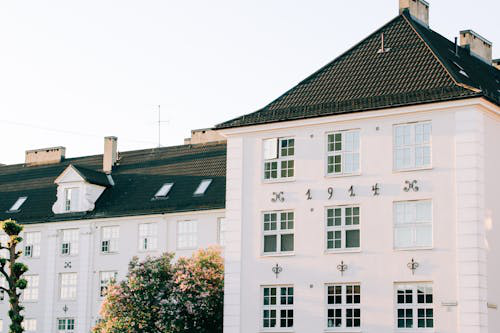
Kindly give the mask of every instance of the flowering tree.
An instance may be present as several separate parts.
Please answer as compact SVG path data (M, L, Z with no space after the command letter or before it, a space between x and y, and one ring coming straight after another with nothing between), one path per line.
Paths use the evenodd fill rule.
M128 276L124 281L109 286L100 313L102 318L93 330L94 333L113 333L158 332L169 333L188 332L211 333L222 332L223 290L223 262L219 250L215 248L200 250L190 258L182 258L172 264L173 254L165 254L157 258L148 258L141 263L136 257L130 262Z
M28 271L27 266L22 263L16 261L22 253L21 251L16 251L17 244L18 244L23 240L19 235L24 228L11 219L1 222L1 228L9 237L7 244L0 244L0 250L8 250L9 254L7 258L0 258L0 274L3 275L7 283L6 287L0 285L0 290L7 293L9 297L10 307L8 314L11 320L11 323L9 331L11 333L21 333L24 331L22 324L24 318L21 314L21 311L25 308L20 305L19 299L21 294L20 291L26 288L28 282L21 276Z

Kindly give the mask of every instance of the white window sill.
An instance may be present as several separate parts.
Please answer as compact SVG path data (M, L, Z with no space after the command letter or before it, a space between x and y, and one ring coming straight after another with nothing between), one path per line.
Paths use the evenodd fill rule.
M294 332L294 329L280 328L263 329L261 328L259 332L266 333L287 333Z
M430 246L432 247L418 247L400 248L393 248L393 250L397 252L412 251L429 251L434 249L434 247Z
M394 169L393 167L393 173L397 173L414 172L419 171L432 170L433 168L432 166L429 166L425 167L420 167L405 169Z
M107 256L108 255L115 255L120 253L118 251L110 252L102 252L101 250L100 254L103 255Z
M363 249L359 248L355 248L357 249L329 249L325 250L325 254L339 254L356 253L361 253Z
M353 173L347 174L343 173L339 174L331 173L326 173L325 178L338 178L355 177L363 175L359 172L357 173Z
M148 250L143 249L139 249L138 252L141 253L152 253L160 251L157 249L146 249Z
M280 253L261 253L261 258L265 258L282 257L288 257L295 256L295 252L293 251L294 252Z
M328 328L323 331L329 333L329 332L334 333L338 332L339 333L361 333L362 331L361 329L357 328L353 329L347 328L343 328L337 329L339 328L334 329L330 328Z
M287 178L269 179L270 180L263 179L262 182L264 184L269 184L282 183L293 182L296 180L295 177L287 177Z

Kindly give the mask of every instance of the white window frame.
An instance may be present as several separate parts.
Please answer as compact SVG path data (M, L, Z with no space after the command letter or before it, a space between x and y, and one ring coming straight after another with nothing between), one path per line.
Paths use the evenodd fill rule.
M162 185L162 186L155 194L155 198L168 198L168 194L169 194L171 190L174 185L174 183L166 183Z
M225 240L226 222L226 218L218 218L218 244L222 247L226 246L225 245Z
M24 235L24 257L27 258L38 258L40 257L41 245L41 231L27 231ZM28 251L32 251L29 254Z
M195 220L185 220L181 221L177 221L177 249L184 250L197 248L198 244L198 222Z
M99 294L101 299L105 296L104 294L107 289L107 288L112 280L116 281L118 275L118 271L100 271L99 274Z
M286 180L294 180L296 173L295 153L296 149L296 141L294 137L282 137L278 138L263 139L263 161L262 178L264 182L274 182ZM267 169L266 168L269 163L272 167L272 163L276 163L276 177L272 178L272 171L270 171L270 177L266 178ZM293 147L282 148L282 142L291 140L293 143ZM291 175L282 176L282 170L292 170ZM276 153L273 149L270 153L268 147L270 147L276 143ZM282 163L287 163L287 167L282 169ZM289 168L290 161L293 166ZM290 149L292 149L291 155L290 153ZM286 154L282 153L286 150Z
M290 255L293 255L295 251L295 237L296 215L293 210L282 210L278 211L266 211L261 214L261 230L262 234L261 241L261 252L262 256ZM293 235L293 250L289 251L281 251L281 238L286 235ZM276 236L276 251L272 252L265 252L265 240L266 236ZM276 229L272 229L266 230L266 223L265 219L267 214L271 215L276 213ZM282 214L286 214L286 229L281 229L282 219ZM290 221L292 222L292 228L288 228ZM292 219L293 220L289 220L290 212L292 215ZM267 224L271 224L272 224L272 220L271 222ZM270 229L273 226L270 225Z
M0 243L3 246L7 247L8 242L10 241L10 237L2 230L0 230ZM2 258L6 259L10 257L10 254L8 249L1 249L0 252L0 258Z
M0 319L0 332L3 332L3 319Z
M432 168L432 121L420 121L393 125L393 171L396 172L400 171L423 170ZM399 158L398 157L398 150L406 150L408 153L409 163L399 166L398 163ZM429 160L428 164L425 164L424 152L426 148L428 148ZM422 153L422 165L417 165L418 161L417 154ZM425 130L428 125L429 137L427 143L425 140ZM408 133L402 136L397 135L399 130L403 130ZM408 142L405 142L405 137L408 136ZM403 141L398 140L401 136Z
M421 200L395 201L393 204L393 246L395 250L429 249L433 248L434 237L433 222L433 202L429 199L419 199ZM405 215L408 208L409 210L414 208L408 207L414 205L415 215L414 213L415 220L411 222L398 222L398 207L404 205ZM418 229L430 228L431 238L430 244L418 245L417 242ZM407 245L398 245L398 232L404 229L409 229L411 233L411 243ZM421 204L429 204L429 214L430 220L418 220L418 206Z
M361 174L361 146L360 129L350 129L348 130L340 130L326 133L326 158L325 165L326 175L329 177L354 176ZM341 150L330 150L330 136L336 137L334 136L339 135L341 136L340 140ZM330 158L335 159L335 156L340 156L340 171L335 173L335 167L333 167L333 171L329 172ZM352 171L346 171L346 162L351 155L353 159ZM353 135L352 147L348 149L348 138Z
M74 212L78 210L79 190L81 190L77 187L72 187L70 188L65 188L64 191L64 207L63 207L65 212Z
M61 239L60 246L60 252L59 252L61 256L74 256L78 255L79 249L79 229L75 228L64 229L60 230ZM64 252L67 251L67 253Z
M70 333L75 332L76 328L76 319L73 317L65 317L63 318L57 318L56 323L57 327L56 328L58 333ZM61 327L61 323L63 324Z
M203 196L211 184L213 180L214 179L202 179L199 184L198 186L193 194L193 196Z
M36 332L37 330L37 320L34 318L27 318L23 320L22 326L26 333L27 332Z
M59 282L60 287L59 294L59 300L76 300L77 298L78 277L78 273L74 272L69 272L65 273L60 273Z
M9 213L18 212L19 212L22 206L26 201L29 198L26 196L22 196L18 198L8 211Z
M361 206L356 204L352 205L343 205L326 207L325 212L325 225L326 229L325 236L325 246L326 252L352 252L361 251ZM359 235L359 247L347 247L347 235L346 237L348 231L354 231L358 229ZM328 216L330 210L340 210L341 213L340 218L340 225L336 226L335 224L331 226L328 225L329 219L329 214ZM341 245L339 249L335 247L335 239L336 241L335 233L340 232L340 241ZM351 209L351 223L349 226L347 223L347 217L346 213L347 209ZM329 248L329 235L331 232L334 236L333 241L334 248ZM354 224L356 216L358 219L358 224ZM358 211L358 215L355 214L355 209L359 210Z
M294 308L295 300L295 289L293 285L262 285L260 292L260 305L261 309L260 318L260 327L262 331L280 332L287 331L293 331L296 316ZM286 312L287 317L291 309L292 315L292 326L286 326L290 323L287 321L285 326L281 326L282 313L281 315L282 310ZM265 311L269 311L269 315L271 315L271 311L275 311L275 326L269 326L272 324L271 319L272 317L269 316L268 326L265 325ZM269 288L269 295L271 295L271 289L275 289L275 304L271 304L271 296L267 298L269 304L265 304L266 301L265 290ZM282 288L286 288L285 304L281 304L282 298ZM290 294L290 287L292 293ZM291 304L290 301L290 297L291 295Z
M325 285L325 305L326 309L325 316L325 331L339 332L354 331L361 331L363 321L361 283L331 283ZM340 310L340 314L341 326L329 326L329 310ZM337 295L340 295L340 303L336 303L329 304L329 295L333 295L335 302L337 301ZM350 312L351 326L347 326L348 316L349 311ZM356 324L355 319L360 319L359 326L355 326ZM330 288L333 288L334 293L330 294ZM356 310L359 311L359 318L356 314ZM340 287L340 294L336 292ZM356 293L356 287L359 289ZM360 301L356 302L357 298ZM348 303L349 299L351 303Z
M149 223L142 223L138 225L139 233L138 231L139 239L139 251L144 252L152 251L156 251L158 247L158 223L154 222Z
M8 289L9 289L7 281L5 277L6 276L1 275L0 278L0 286L5 288ZM0 290L0 302L4 300L5 298L6 294L4 290Z
M101 229L101 235L100 252L104 254L111 254L119 252L119 247L120 227L118 226L103 226ZM107 250L103 249L107 246Z
M395 328L396 332L434 332L436 325L435 297L434 292L433 283L429 282L413 282L409 283L394 283L394 308ZM400 318L406 318L407 310L411 313L413 324L412 322L413 327L409 328L402 328L398 327L400 310L404 311L404 317ZM431 318L427 316L427 310L430 309L432 313L432 327L418 328L419 322L419 309L423 310L424 317L420 317L426 320L426 325L428 324L426 319ZM401 294L406 302L406 290L411 291L411 303L398 303L398 289L404 292ZM424 303L419 303L419 296L422 296ZM431 295L432 302L428 303L428 295ZM420 290L422 293L418 294Z
M39 298L39 294L40 276L38 275L27 275L23 277L27 282L27 286L22 292L22 300L25 302L37 302Z

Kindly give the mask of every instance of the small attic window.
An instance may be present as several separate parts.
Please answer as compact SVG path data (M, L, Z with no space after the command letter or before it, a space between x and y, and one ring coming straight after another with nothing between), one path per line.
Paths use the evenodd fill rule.
M172 187L173 187L174 183L165 183L157 192L155 195L155 198L166 198Z
M19 211L21 207L27 199L27 197L19 197L12 207L10 208L8 212L15 212Z
M212 179L202 179L200 183L195 192L194 191L194 196L199 196L204 195L207 189L210 185L212 181Z
M467 73L464 71L463 67L459 65L459 64L454 61L453 60L453 64L459 69L459 73L463 75L468 78L469 77Z

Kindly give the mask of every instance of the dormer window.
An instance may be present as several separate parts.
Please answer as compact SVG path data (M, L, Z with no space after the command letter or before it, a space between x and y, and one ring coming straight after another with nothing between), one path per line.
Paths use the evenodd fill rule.
M76 188L69 188L65 189L65 204L64 208L66 212L76 211L76 208L78 200L78 189Z
M200 196L204 195L207 189L210 185L212 181L212 179L203 179L197 188L194 193L194 196Z
M170 191L174 184L175 183L165 183L157 192L155 195L155 198L167 198L168 195Z
M21 207L27 199L27 197L19 197L12 207L10 208L8 212L15 212L19 211Z

